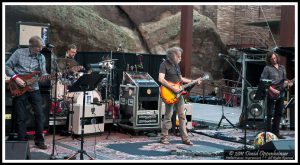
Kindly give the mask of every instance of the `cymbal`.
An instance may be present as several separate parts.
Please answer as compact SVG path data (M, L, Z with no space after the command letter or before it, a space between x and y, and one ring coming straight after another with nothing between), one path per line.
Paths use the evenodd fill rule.
M56 61L58 65L59 68L62 69L69 69L71 67L75 66L79 66L79 65L74 59L64 58L57 58Z
M102 61L100 62L110 62L120 60L118 59L111 59Z

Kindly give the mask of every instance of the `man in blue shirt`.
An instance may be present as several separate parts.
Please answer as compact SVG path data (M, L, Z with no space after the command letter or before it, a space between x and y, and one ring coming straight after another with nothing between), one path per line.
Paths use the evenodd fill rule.
M17 49L7 61L5 71L6 69L6 74L14 80L18 86L23 87L27 86L26 82L21 77L21 76L30 74L36 71L39 71L40 75L47 75L46 68L46 61L44 55L40 53L41 49L42 51L43 41L39 36L34 36L29 39L29 48L23 48ZM14 106L17 118L17 127L18 139L22 141L27 140L26 135L26 117L29 112L26 108L27 99L32 106L34 111L35 121L35 144L38 148L43 149L48 149L44 142L44 138L42 134L42 130L44 129L44 124L45 118L42 107L42 97L39 88L38 81L30 85L31 89L22 95L14 97Z

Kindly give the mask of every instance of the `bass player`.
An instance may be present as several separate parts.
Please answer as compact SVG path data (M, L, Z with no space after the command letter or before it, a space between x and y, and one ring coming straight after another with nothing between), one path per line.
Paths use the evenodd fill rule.
M25 81L21 79L22 75L28 75L34 72L38 71L43 75L47 75L46 68L46 61L44 55L39 52L42 50L43 44L43 40L38 36L32 36L29 40L29 48L21 48L16 50L7 61L5 65L6 74L14 80L19 87L25 88L27 85ZM15 97L14 104L17 120L17 126L18 140L23 141L27 141L26 132L26 117L29 111L26 107L27 100L32 106L34 111L35 121L35 137L34 141L36 146L41 149L48 149L44 142L44 138L42 134L42 130L44 129L44 124L45 116L42 107L42 97L39 88L38 81L30 86L30 90L22 95Z

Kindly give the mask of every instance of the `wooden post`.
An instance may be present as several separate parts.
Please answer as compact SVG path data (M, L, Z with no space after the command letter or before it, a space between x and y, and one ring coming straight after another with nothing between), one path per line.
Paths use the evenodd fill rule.
M191 63L192 43L192 37L193 27L192 29L193 23L193 6L182 6L181 9L181 22L180 41L180 47L183 49L182 60L180 64L182 76L185 77L190 78L191 76Z

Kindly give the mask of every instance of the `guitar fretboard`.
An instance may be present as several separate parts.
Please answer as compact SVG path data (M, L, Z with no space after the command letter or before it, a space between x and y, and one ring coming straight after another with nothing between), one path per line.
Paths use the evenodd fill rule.
M38 81L43 81L55 78L58 73L53 73L48 75L44 75L42 76L37 78L33 78L31 79L26 81L27 85L30 85ZM73 70L71 69L67 69L67 70L62 71L64 72L59 72L63 75L70 72L71 71ZM75 67L75 70L79 70L82 68L80 67Z

